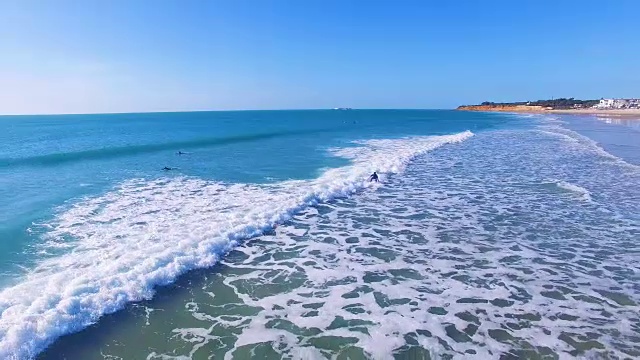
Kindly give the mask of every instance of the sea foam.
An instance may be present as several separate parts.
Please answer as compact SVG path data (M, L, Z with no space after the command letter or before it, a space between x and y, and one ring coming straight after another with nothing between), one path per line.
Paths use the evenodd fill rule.
M60 336L81 330L105 315L120 310L128 303L151 298L154 294L154 287L168 284L189 270L211 266L243 240L262 234L307 207L380 185L367 182L366 178L373 171L379 171L383 182L386 175L402 172L412 158L446 144L464 141L474 135L469 131L451 135L416 137L390 140L371 140L359 142L353 147L329 150L333 155L351 159L352 165L325 171L318 179L307 181L289 181L270 185L228 184L191 178L162 179L156 180L134 179L125 182L102 196L82 200L59 214L45 227L51 227L46 234L45 248L64 249L64 254L44 259L24 277L21 283L0 291L0 358L7 359L33 358Z
M622 158L608 152L597 142L577 132L561 126L559 125L560 121L555 121L554 119L550 119L549 123L540 127L537 131L543 134L562 139L568 143L582 150L586 150L605 159L607 159L629 170L636 172L640 171L640 166L626 161Z
M557 187L574 193L580 196L580 198L584 200L585 201L592 201L591 194L587 189L572 183L564 181L557 181L555 183Z

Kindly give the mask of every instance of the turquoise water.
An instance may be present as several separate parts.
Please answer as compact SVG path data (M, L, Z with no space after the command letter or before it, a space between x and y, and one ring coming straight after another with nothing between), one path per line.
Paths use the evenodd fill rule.
M32 259L21 255L34 239L25 230L34 222L44 221L52 217L57 207L85 196L102 193L126 180L134 178L156 179L186 176L231 183L269 183L293 179L311 179L319 176L323 169L347 164L347 160L327 155L326 148L348 145L354 139L398 137L406 135L442 134L486 128L504 123L505 119L491 119L480 114L470 120L452 111L443 119L437 112L403 111L275 111L186 113L1 117L0 177L3 185L0 189L0 232L0 236L11 239L0 244L0 272L23 264L21 260L28 261ZM178 168L170 173L159 171L165 166ZM177 157L178 150L187 153Z
M399 110L354 110L350 111L271 111L0 117L0 287L0 358L159 358L347 358L461 358L475 354L484 358L548 356L552 359L600 354L615 359L640 355L639 283L640 189L640 137L635 126L587 118L523 116L447 111ZM373 170L381 173L380 185L365 180Z

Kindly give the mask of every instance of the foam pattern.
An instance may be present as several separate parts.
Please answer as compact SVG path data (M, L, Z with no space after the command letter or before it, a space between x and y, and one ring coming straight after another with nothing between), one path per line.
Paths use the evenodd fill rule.
M419 156L401 175L386 177L384 186L306 208L273 231L236 248L212 270L191 276L167 291L166 300L143 302L139 308L130 307L125 321L137 324L150 348L134 355L131 339L117 333L107 339L100 355L112 358L183 359L215 358L308 359L398 359L453 358L512 359L527 358L556 359L585 358L629 359L640 357L640 218L640 171L562 128L558 133L552 120L543 129L483 132L462 143ZM356 148L336 151L360 160L364 155ZM177 297L177 289L185 287L189 293Z
M411 158L447 144L460 142L471 137L472 133L467 131L459 134L361 142L343 150L330 150L337 156L347 157L353 161L353 165L325 171L318 179L306 181L289 181L270 185L226 184L190 178L162 179L155 180L135 179L126 182L102 196L82 200L61 211L56 218L35 230L44 232L45 241L38 250L43 257L34 268L29 270L21 282L0 292L0 358L31 359L60 336L78 331L96 322L101 316L120 310L129 303L152 298L156 287L172 283L180 275L194 269L210 267L243 240L260 235L308 207L369 188L374 189L381 185L367 182L367 177L374 169L387 175L402 171Z

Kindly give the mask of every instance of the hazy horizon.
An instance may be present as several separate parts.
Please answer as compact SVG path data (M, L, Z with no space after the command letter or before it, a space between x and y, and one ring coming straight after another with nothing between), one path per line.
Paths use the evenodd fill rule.
M325 111L344 109L346 108L295 108L283 109L274 108L270 109L223 109L201 110L196 109L190 110L160 111L147 111L103 112L51 113L42 113L6 114L0 114L0 117L17 116L31 116L82 115L106 115L141 114L152 114L175 113L209 112L249 112L272 111ZM348 108L348 110L364 110L368 111L387 110L391 111L396 110L435 111L454 111L456 108Z

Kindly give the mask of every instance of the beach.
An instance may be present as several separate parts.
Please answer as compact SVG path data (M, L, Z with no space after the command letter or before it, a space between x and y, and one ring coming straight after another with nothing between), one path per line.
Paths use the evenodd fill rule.
M632 358L640 356L638 337L640 304L639 276L640 174L638 128L576 116L430 110L311 110L7 117L0 118L0 177L1 238L0 249L0 359L143 359L258 358L262 359L525 358ZM380 175L380 183L366 181L374 170Z
M558 114L585 115L590 115L608 117L622 117L632 119L640 119L640 109L613 109L609 110L599 109L569 109L565 110L549 110L544 112Z
M505 112L515 113L538 114L554 114L577 115L609 116L612 117L622 117L632 119L640 119L640 109L598 109L594 108L578 109L551 109L538 106L516 105L472 105L468 106L460 106L456 110L467 111Z

